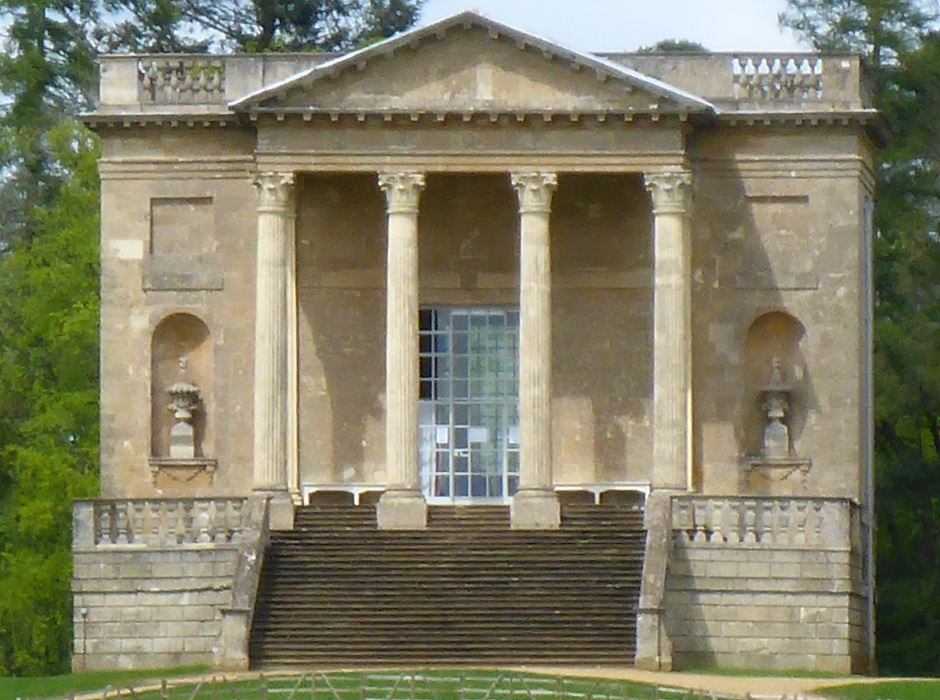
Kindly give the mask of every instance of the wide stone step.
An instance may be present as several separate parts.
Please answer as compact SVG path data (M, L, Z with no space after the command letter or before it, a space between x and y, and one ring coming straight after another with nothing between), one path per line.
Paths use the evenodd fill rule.
M274 533L265 556L250 648L254 665L362 664L629 663L633 655L644 542L641 511L613 506L564 506L561 529L550 531L512 531L507 507L430 507L428 529L420 532L377 531L374 507L313 506L297 509L294 531Z

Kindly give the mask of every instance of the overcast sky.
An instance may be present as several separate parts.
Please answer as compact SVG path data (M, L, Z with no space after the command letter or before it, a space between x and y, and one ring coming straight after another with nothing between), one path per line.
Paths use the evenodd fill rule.
M685 39L699 42L712 51L782 51L805 50L790 32L782 32L777 26L777 15L785 6L787 0L426 0L421 23L426 24L466 9L475 9L496 20L580 51L632 51L642 46L649 46L662 39Z

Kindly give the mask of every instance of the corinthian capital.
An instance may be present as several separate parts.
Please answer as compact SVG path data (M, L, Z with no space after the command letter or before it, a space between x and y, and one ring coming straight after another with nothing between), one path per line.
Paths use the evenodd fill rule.
M258 174L254 182L256 188L258 192L258 210L284 211L289 209L292 202L294 183L293 173L273 172L263 172Z
M511 174L511 182L517 194L520 213L549 213L553 193L557 186L557 175L552 172L523 172Z
M686 213L690 210L692 181L691 172L679 168L644 174L645 185L652 198L654 213Z
M385 193L387 201L387 210L388 214L399 213L417 213L420 194L425 185L425 177L423 173L413 172L402 172L400 173L379 173L378 182L380 189Z

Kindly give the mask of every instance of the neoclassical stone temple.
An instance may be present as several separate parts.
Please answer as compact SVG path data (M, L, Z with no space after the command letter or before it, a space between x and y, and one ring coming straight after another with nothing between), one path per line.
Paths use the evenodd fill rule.
M665 669L691 664L865 672L873 655L871 396L871 267L872 161L879 125L858 57L838 55L582 54L468 11L346 55L103 56L98 107L85 119L102 141L101 499L75 504L75 669L164 666L183 662L245 667L265 548L273 533L291 530L303 504L367 510L378 533L431 532L434 508L508 506L509 531L564 531L566 504L645 512L645 548L639 600L622 614L636 618L636 665Z

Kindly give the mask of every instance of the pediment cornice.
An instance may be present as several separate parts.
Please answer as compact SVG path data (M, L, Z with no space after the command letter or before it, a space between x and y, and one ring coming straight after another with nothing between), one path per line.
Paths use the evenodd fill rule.
M232 110L252 114L268 112L375 112L394 111L396 98L410 103L405 106L414 110L440 112L454 82L474 80L475 84L461 95L465 101L455 112L536 114L542 112L585 112L588 103L596 99L600 111L619 113L684 114L714 114L714 107L702 98L614 62L573 50L498 22L473 11L466 11L425 27L421 27L310 68L230 102ZM428 85L425 94L417 94L415 79L404 66L403 57L415 65L438 64L449 45L462 52L467 64L454 67L455 74L439 85ZM518 90L518 104L480 90L478 85L496 82L515 67L506 64L518 64L521 80L540 81L549 94L541 100L527 98L525 90ZM371 80L381 87L356 93ZM489 39L471 43L470 36ZM479 74L467 77L471 67ZM398 60L398 69L391 67Z

